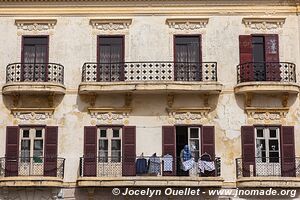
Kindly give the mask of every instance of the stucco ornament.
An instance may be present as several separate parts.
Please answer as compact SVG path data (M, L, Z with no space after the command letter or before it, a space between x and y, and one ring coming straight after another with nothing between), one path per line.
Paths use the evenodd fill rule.
M167 108L167 110L169 114L169 119L174 122L176 123L181 122L193 122L201 120L205 118L207 118L208 112L209 114L210 108L208 107L206 108Z
M248 107L246 108L247 114L249 119L255 120L255 122L263 123L267 123L268 121L273 122L280 121L285 119L288 111L288 108L260 108Z
M131 111L131 108L88 108L91 118L96 120L98 121L110 123L122 123L125 121L123 120L128 120L130 111Z
M18 29L18 30L29 31L45 31L54 29L54 25L55 26L57 21L55 20L29 20L25 19L23 20L16 20L15 23Z
M247 29L262 30L264 31L267 30L281 29L282 28L284 23L285 23L285 18L243 18L243 23Z
M169 28L171 28L179 30L195 30L199 29L206 28L206 26L208 22L208 18L202 18L184 19L175 19L169 18L171 19L167 19L166 22L168 24Z
M132 20L130 19L92 19L91 18L90 23L93 29L105 31L111 31L124 30L129 29L129 27L131 24Z
M35 120L37 121L44 120L52 118L54 110L52 109L33 109L31 110L30 108L26 109L18 108L20 109L12 109L12 111L11 111L14 117L20 120Z

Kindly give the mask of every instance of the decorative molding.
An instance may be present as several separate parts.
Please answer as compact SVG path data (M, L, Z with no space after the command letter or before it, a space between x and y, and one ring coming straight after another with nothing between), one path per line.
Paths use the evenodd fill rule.
M33 19L16 19L15 22L16 27L17 25L18 30L29 31L46 31L54 29L55 24L56 26L57 20L53 19L37 19L39 20Z
M125 30L129 29L130 24L131 26L132 20L133 19L90 19L90 25L91 25L93 29L97 30L106 31L110 31Z
M196 30L204 28L206 28L206 26L209 20L208 18L192 18L188 19L184 18L169 18L165 20L168 25L170 29L171 28L179 30Z
M131 113L132 108L127 107L124 107L120 108L88 108L88 110L92 118L99 120L109 120L107 121L120 120L127 119L129 116L130 111Z
M52 118L54 112L54 108L12 108L11 111L12 115L16 118L22 120L44 120Z
M167 112L169 113L169 117L177 121L192 120L199 120L206 117L211 109L210 107L198 107L196 108L167 108Z
M245 109L249 118L255 120L259 121L264 120L262 121L268 120L266 121L273 120L281 120L285 118L288 112L289 108L289 107L278 108L276 107L266 108L250 107L246 107Z
M284 23L285 23L285 18L243 18L242 21L245 26L247 29L262 30L262 31L269 30L280 29L282 28Z

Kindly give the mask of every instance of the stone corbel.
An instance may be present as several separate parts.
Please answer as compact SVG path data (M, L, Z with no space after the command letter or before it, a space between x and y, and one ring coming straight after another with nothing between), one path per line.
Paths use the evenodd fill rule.
M288 93L284 93L282 96L282 102L281 102L283 107L287 107L288 103L289 95Z
M253 94L251 93L246 93L244 99L245 97L245 103L244 101L245 107L251 107L253 96Z
M13 97L13 105L14 107L18 107L20 96L20 94L13 94L12 99Z
M94 200L95 189L93 188L87 188L88 198L88 200Z
M126 93L124 99L125 97L124 102L124 107L131 107L132 101L132 94L130 93Z
M48 104L51 109L54 105L54 100L55 96L54 93L50 93L47 98L48 100Z
M168 94L167 97L167 104L168 108L172 108L173 107L174 99L174 94Z
M89 102L90 106L94 107L95 105L96 100L97 98L97 94L95 93L91 93L93 94L89 95Z
M209 94L203 94L203 102L205 107L209 107L209 102L208 104L209 100Z

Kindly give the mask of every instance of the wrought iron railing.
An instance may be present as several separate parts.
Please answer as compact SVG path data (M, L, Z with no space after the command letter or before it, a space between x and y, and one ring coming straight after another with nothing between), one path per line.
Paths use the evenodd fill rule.
M13 158L3 157L1 158L0 159L0 176L2 177L19 176L46 176L55 177L63 179L64 177L64 170L65 160L64 158L50 157L25 157Z
M93 63L89 62L84 64L82 70L82 82L106 82L129 81L194 81L217 81L217 62L191 62L187 63L171 62L159 62L155 61L153 62L132 62L110 63Z
M272 176L283 177L300 177L300 158L298 157L291 158L273 157L257 157L252 160L247 159L247 161L244 160L246 159L238 158L236 160L236 178L247 177L255 176L260 177Z
M171 164L172 171L167 171L167 163L165 166L165 161L164 157L160 156L155 157L156 164L151 166L150 162L154 162L151 156L141 156L129 158L130 157L104 157L90 158L81 157L79 169L81 178L82 177L94 175L91 176L102 177L119 177L123 176L123 163L126 162L127 167L129 163L130 168L135 168L135 176L143 175L144 176L154 176L152 175L164 176L166 171L170 173L174 176L181 176L185 173L181 173L181 159L176 157L169 161L169 167ZM213 165L214 169L209 171L204 168L205 170L201 172L199 168L199 160L195 159L194 167L187 173L191 176L220 176L221 172L221 158L217 157L207 164ZM137 164L138 160L142 158L146 164L143 169L139 168L140 164ZM92 160L95 163L91 163Z
M64 66L60 64L52 63L13 63L6 66L6 82L8 83L19 82L53 82L63 84L64 82Z
M294 63L284 62L246 62L248 63L239 64L237 67L237 82L240 83L244 82L261 81L266 81L287 82L296 82L296 72L295 70L296 66Z

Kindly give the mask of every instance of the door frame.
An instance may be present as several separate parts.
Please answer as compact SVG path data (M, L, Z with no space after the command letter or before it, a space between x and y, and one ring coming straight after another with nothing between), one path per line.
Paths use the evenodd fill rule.
M24 79L24 71L23 67L24 61L24 42L25 38L46 38L47 42L46 52L45 69L45 81L43 82L47 82L48 80L48 71L49 55L49 44L50 40L49 39L49 35L22 35L21 42L21 76L20 78L22 82Z
M176 62L176 37L199 37L199 64L202 63L202 34L174 34L173 37L173 61L174 71L173 69L174 82L176 79L176 70L175 66ZM202 80L202 68L201 66L200 73L200 80Z
M106 34L99 34L101 35L97 35L97 42L96 53L97 53L96 57L97 69L96 68L97 74L97 81L101 80L100 79L99 63L100 55L100 38L118 38L118 37L122 39L122 55L121 53L122 59L123 64L126 61L125 60L125 35L123 34L110 35ZM126 80L125 79L124 65L122 65L120 77L121 82L122 81Z

